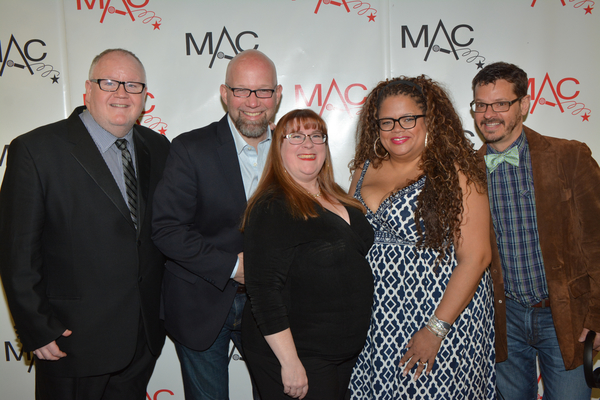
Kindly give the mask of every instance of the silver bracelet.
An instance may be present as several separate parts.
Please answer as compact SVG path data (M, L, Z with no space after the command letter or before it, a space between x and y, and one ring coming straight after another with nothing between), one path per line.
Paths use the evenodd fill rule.
M427 323L426 328L435 335L440 338L445 338L449 331L451 327L451 325L445 321L439 320L434 313Z
M435 331L428 325L426 325L426 328L437 337L443 339L446 337L443 334Z

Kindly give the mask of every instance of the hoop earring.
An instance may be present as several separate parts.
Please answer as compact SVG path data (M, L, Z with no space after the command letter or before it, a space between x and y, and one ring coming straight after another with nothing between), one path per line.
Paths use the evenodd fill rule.
M374 143L373 148L375 154L378 158L383 159L388 155L387 149L386 152L384 155L385 156L380 156L377 151L377 141L380 141L380 137L377 137Z
M427 132L425 138L425 142L424 146L425 148L427 147L428 139L428 134Z

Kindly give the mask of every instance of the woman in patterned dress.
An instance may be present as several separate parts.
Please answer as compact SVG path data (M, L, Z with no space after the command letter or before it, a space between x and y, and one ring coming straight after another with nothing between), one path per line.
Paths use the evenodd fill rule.
M475 156L472 143L465 137L461 122L448 96L439 84L423 75L415 78L402 77L382 82L369 94L360 117L355 158L351 164L354 175L350 191L367 207L367 218L375 230L375 242L367 257L372 269L375 286L371 323L367 341L354 369L351 383L352 399L495 399L495 365L492 287L488 268L491 258L489 235L490 218L485 173Z

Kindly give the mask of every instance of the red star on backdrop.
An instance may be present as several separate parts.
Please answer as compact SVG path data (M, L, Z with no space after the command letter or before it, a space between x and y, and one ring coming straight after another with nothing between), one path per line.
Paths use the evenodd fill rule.
M159 128L159 132L161 135L165 135L166 133L166 128L165 130L163 126L160 130Z
M375 21L375 17L377 17L372 13L368 16L369 22L373 22Z
M157 22L153 23L155 24L152 24L154 28L153 30L157 30L156 29L160 30L160 26L161 24Z
M585 10L585 14L592 14L592 12L593 8L590 6L588 6L588 7L583 10Z
M582 122L585 121L589 122L589 120L590 114L586 113L587 114L582 115Z

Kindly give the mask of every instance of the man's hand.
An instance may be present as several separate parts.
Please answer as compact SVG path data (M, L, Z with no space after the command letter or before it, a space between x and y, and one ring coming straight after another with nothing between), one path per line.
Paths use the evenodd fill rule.
M597 351L600 351L600 334L597 333L595 337L593 345L593 349ZM583 329L579 339L579 342L585 342L586 337L590 329L584 328Z
M57 341L52 341L52 342L40 348L36 349L33 353L41 360L55 361L68 355L61 351L56 342ZM69 337L73 332L67 329L62 335L64 337Z
M244 272L243 255L243 251L238 254L239 261L238 268L234 277L232 279L241 284L245 284Z

